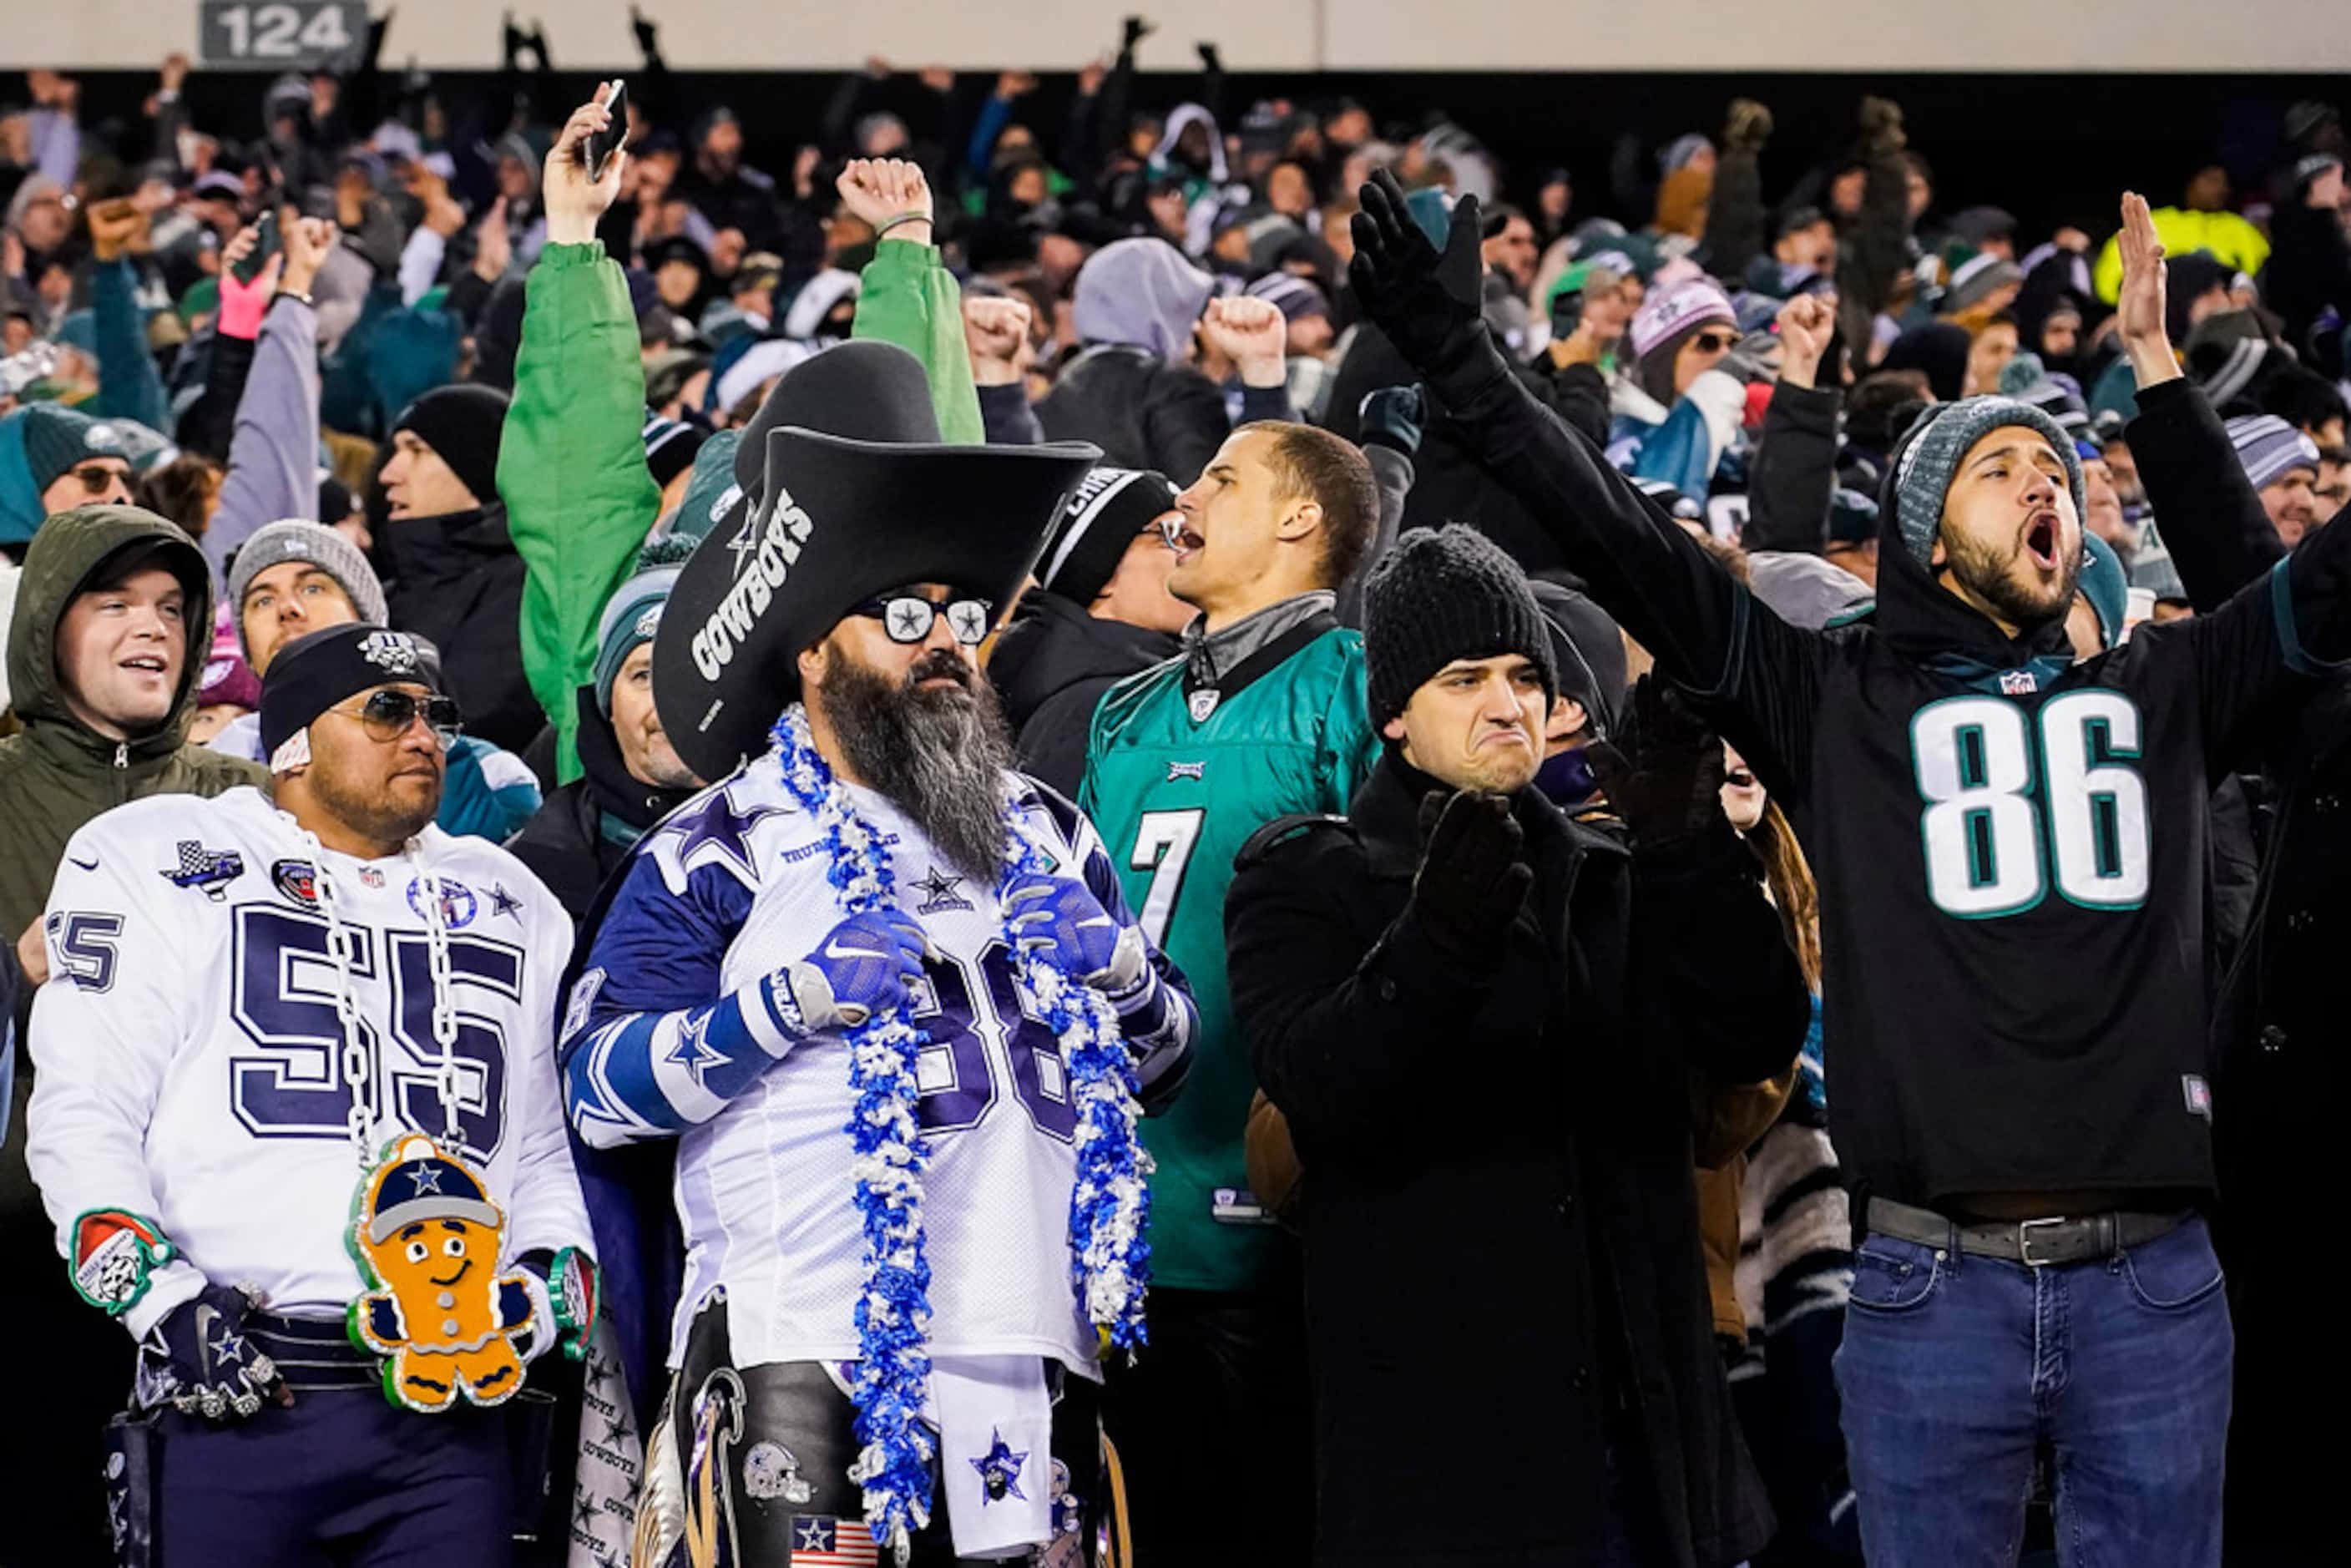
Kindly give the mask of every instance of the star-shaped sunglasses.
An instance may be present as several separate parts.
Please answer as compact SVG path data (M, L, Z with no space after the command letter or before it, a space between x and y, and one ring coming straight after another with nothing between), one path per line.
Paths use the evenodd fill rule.
M964 646L977 646L986 639L991 622L993 605L987 600L973 598L934 600L913 594L899 594L879 597L852 608L851 614L881 620L890 640L902 644L920 643L929 636L935 619L944 613L953 637Z

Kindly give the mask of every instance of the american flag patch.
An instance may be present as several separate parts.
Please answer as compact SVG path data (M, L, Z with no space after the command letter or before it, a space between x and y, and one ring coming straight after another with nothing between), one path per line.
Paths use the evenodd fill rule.
M869 1529L863 1521L823 1516L797 1516L792 1521L792 1542L788 1568L877 1568L879 1555Z

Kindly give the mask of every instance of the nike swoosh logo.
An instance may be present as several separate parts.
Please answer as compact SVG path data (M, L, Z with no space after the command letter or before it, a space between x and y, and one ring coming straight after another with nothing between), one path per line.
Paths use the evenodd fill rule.
M86 871L96 871L100 863L95 856L86 861L79 857L68 855L68 860L76 866Z
M845 948L840 946L837 942L829 941L822 956L833 959L867 958L883 956L882 951L876 949Z
M208 1304L199 1304L194 1319L197 1334L200 1365L208 1378L211 1371L212 1324L220 1317L218 1311Z

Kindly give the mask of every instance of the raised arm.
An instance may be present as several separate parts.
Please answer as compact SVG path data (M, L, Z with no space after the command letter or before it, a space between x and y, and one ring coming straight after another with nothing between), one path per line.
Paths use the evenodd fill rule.
M1834 486L1839 393L1819 385L1819 372L1836 322L1834 300L1799 295L1781 309L1778 324L1782 348L1782 367L1750 470L1750 514L1740 542L1749 550L1775 550L1818 554L1825 549L1830 502Z
M597 221L618 192L625 153L615 152L600 180L589 181L580 148L587 134L610 120L602 106L610 88L599 87L595 99L574 113L545 162L544 183L550 239L529 275L513 395L504 427L497 479L514 543L526 566L520 630L525 673L558 737L558 779L578 778L576 690L591 678L598 619L655 520L660 498L643 454L643 381L636 321L623 276L594 236Z
M1025 300L1012 296L974 295L963 298L962 313L971 372L976 386L987 442L991 444L1034 445L1043 442L1041 427L1026 392L1027 372L1033 361L1030 308Z
M923 364L944 438L952 444L981 444L986 434L966 338L960 286L944 266L933 241L933 195L920 165L901 159L858 160L846 164L836 183L844 204L879 235L873 258L864 271L852 321L852 337L892 342L912 352Z
M2209 399L2184 375L2166 329L2168 267L2146 200L2136 193L2125 193L2116 246L2122 267L2116 314L2120 337L2137 381L2139 413L2126 434L2173 561L2198 612L2211 613L2285 552Z
M1542 523L1593 596L1681 685L1750 711L1764 727L1784 779L1794 783L1806 745L1820 652L1815 639L1792 630L1759 604L1675 522L1659 511L1590 444L1542 407L1501 358L1479 318L1476 198L1467 198L1454 214L1454 236L1442 258L1405 212L1400 188L1384 171L1364 188L1353 226L1358 252L1350 270L1359 299L1472 442L1479 462Z
M315 218L295 218L284 225L284 267L274 293L266 296L253 360L237 405L226 470L214 516L200 543L218 585L225 582L226 559L255 530L285 517L314 517L317 511L320 392L316 312L308 296L313 280L335 242L335 225ZM225 304L221 331L230 333Z
M146 343L144 322L135 298L137 277L129 254L145 248L151 218L128 199L95 204L88 214L95 266L90 287L100 385L90 411L102 417L131 419L160 433L170 429L169 412L162 378Z

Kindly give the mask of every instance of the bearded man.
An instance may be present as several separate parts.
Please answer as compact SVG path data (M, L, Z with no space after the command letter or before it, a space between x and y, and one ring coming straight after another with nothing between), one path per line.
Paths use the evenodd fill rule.
M1064 798L1011 769L1008 734L977 654L1036 558L1061 500L1099 455L1090 446L946 447L915 360L890 345L852 341L791 371L746 434L763 458L737 517L723 519L679 577L653 646L655 699L682 760L714 783L640 842L597 931L565 1023L565 1080L575 1129L592 1149L676 1139L674 1204L684 1270L664 1330L651 1291L614 1302L623 1352L641 1396L654 1354L676 1374L649 1443L638 1546L727 1542L720 1560L783 1563L801 1552L867 1552L895 1541L919 1563L1083 1560L1097 1444L1090 1399L1104 1343L1131 1344L1141 1318L1143 1170L1134 1118L1172 1097L1187 1063L1196 1013L1182 978L1142 935L1094 830ZM664 1244L625 1240L655 1281L676 1266Z

